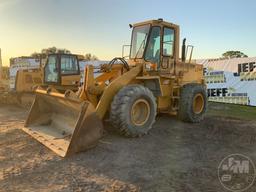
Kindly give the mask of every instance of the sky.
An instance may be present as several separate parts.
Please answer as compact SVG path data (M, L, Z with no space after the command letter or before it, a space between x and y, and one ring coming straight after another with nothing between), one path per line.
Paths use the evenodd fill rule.
M114 57L121 56L122 49L122 45L126 44L130 44L131 33L130 24L146 20L161 18L167 21L180 25L181 31L181 38L187 37L187 43L195 46L193 58L219 58L226 50L238 50L243 52L249 56L256 56L256 51L253 46L256 46L256 0L182 0L112 0L4 0L0 0L0 47L2 51L3 65L9 65L9 57L28 56L34 52L39 52L44 48L55 46L59 48L65 48L76 54L92 53L102 60L109 60Z

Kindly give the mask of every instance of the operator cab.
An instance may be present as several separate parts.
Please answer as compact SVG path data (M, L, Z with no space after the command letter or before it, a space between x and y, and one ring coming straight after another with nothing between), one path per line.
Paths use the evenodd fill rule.
M80 73L79 62L77 56L78 55L68 54L49 54L43 67L44 71L44 84L48 85L61 86L73 86L77 87L80 81Z
M131 46L130 53L130 61L135 63L140 62L146 63L145 67L147 71L165 71L170 73L174 69L174 65L179 59L179 26L171 23L166 22L161 19L157 20L152 20L140 23L134 24L133 27Z

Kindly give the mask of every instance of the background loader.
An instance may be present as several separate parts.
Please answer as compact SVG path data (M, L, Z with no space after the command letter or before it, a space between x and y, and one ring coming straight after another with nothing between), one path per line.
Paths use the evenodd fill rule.
M40 69L26 69L18 70L16 76L15 81L15 85L14 89L6 93L5 100L10 101L15 101L19 104L26 107L30 107L34 99L34 90L36 86L40 86L44 88L55 89L55 91L64 93L66 89L77 91L80 85L80 81L81 77L78 59L78 55L69 54L58 53L54 54L49 54L44 58L40 58Z
M133 28L129 60L127 62L122 58L115 58L108 64L101 66L101 75L94 77L94 70L93 66L87 66L84 75L84 83L76 93L68 89L63 95L53 90L46 90L39 87L36 91L36 97L27 119L23 130L48 147L58 154L63 157L81 151L88 149L96 145L98 140L102 137L103 127L103 121L107 119L121 134L130 137L139 137L145 134L151 129L156 117L157 113L167 113L173 115L177 115L181 120L189 122L200 122L203 118L207 105L207 100L205 86L203 76L203 66L191 63L186 61L186 51L185 40L183 41L181 59L179 57L179 51L180 47L179 38L180 33L179 26L159 19L147 21L131 25Z
M48 54L45 58L41 58L41 68L32 70L28 69L29 70L19 70L16 77L15 90L18 92L32 92L35 86L36 85L44 87L53 87L59 91L63 92L68 89L75 91L77 91L80 84L80 80L81 76L80 73L80 69L77 55L69 54L55 53L57 54Z

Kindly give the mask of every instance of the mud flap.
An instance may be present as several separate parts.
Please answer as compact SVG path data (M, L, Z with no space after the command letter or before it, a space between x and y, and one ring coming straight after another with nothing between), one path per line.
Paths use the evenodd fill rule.
M97 145L98 140L102 137L103 133L103 126L102 121L95 112L95 108L90 102L86 101L75 100L67 98L63 95L59 94L43 94L37 93L33 104L31 108L23 130L41 143L46 146L59 155L63 157L71 155L75 153L89 149Z

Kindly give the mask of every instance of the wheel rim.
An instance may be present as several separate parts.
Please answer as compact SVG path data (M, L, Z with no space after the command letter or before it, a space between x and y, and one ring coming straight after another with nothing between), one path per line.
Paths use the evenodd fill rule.
M195 114L199 114L203 111L204 107L205 104L203 95L200 93L198 94L196 94L193 101L193 110Z
M150 113L150 106L147 100L143 99L138 99L140 100L135 101L133 105L132 104L131 113L131 117L132 123L138 126L144 125L147 121L149 117Z

